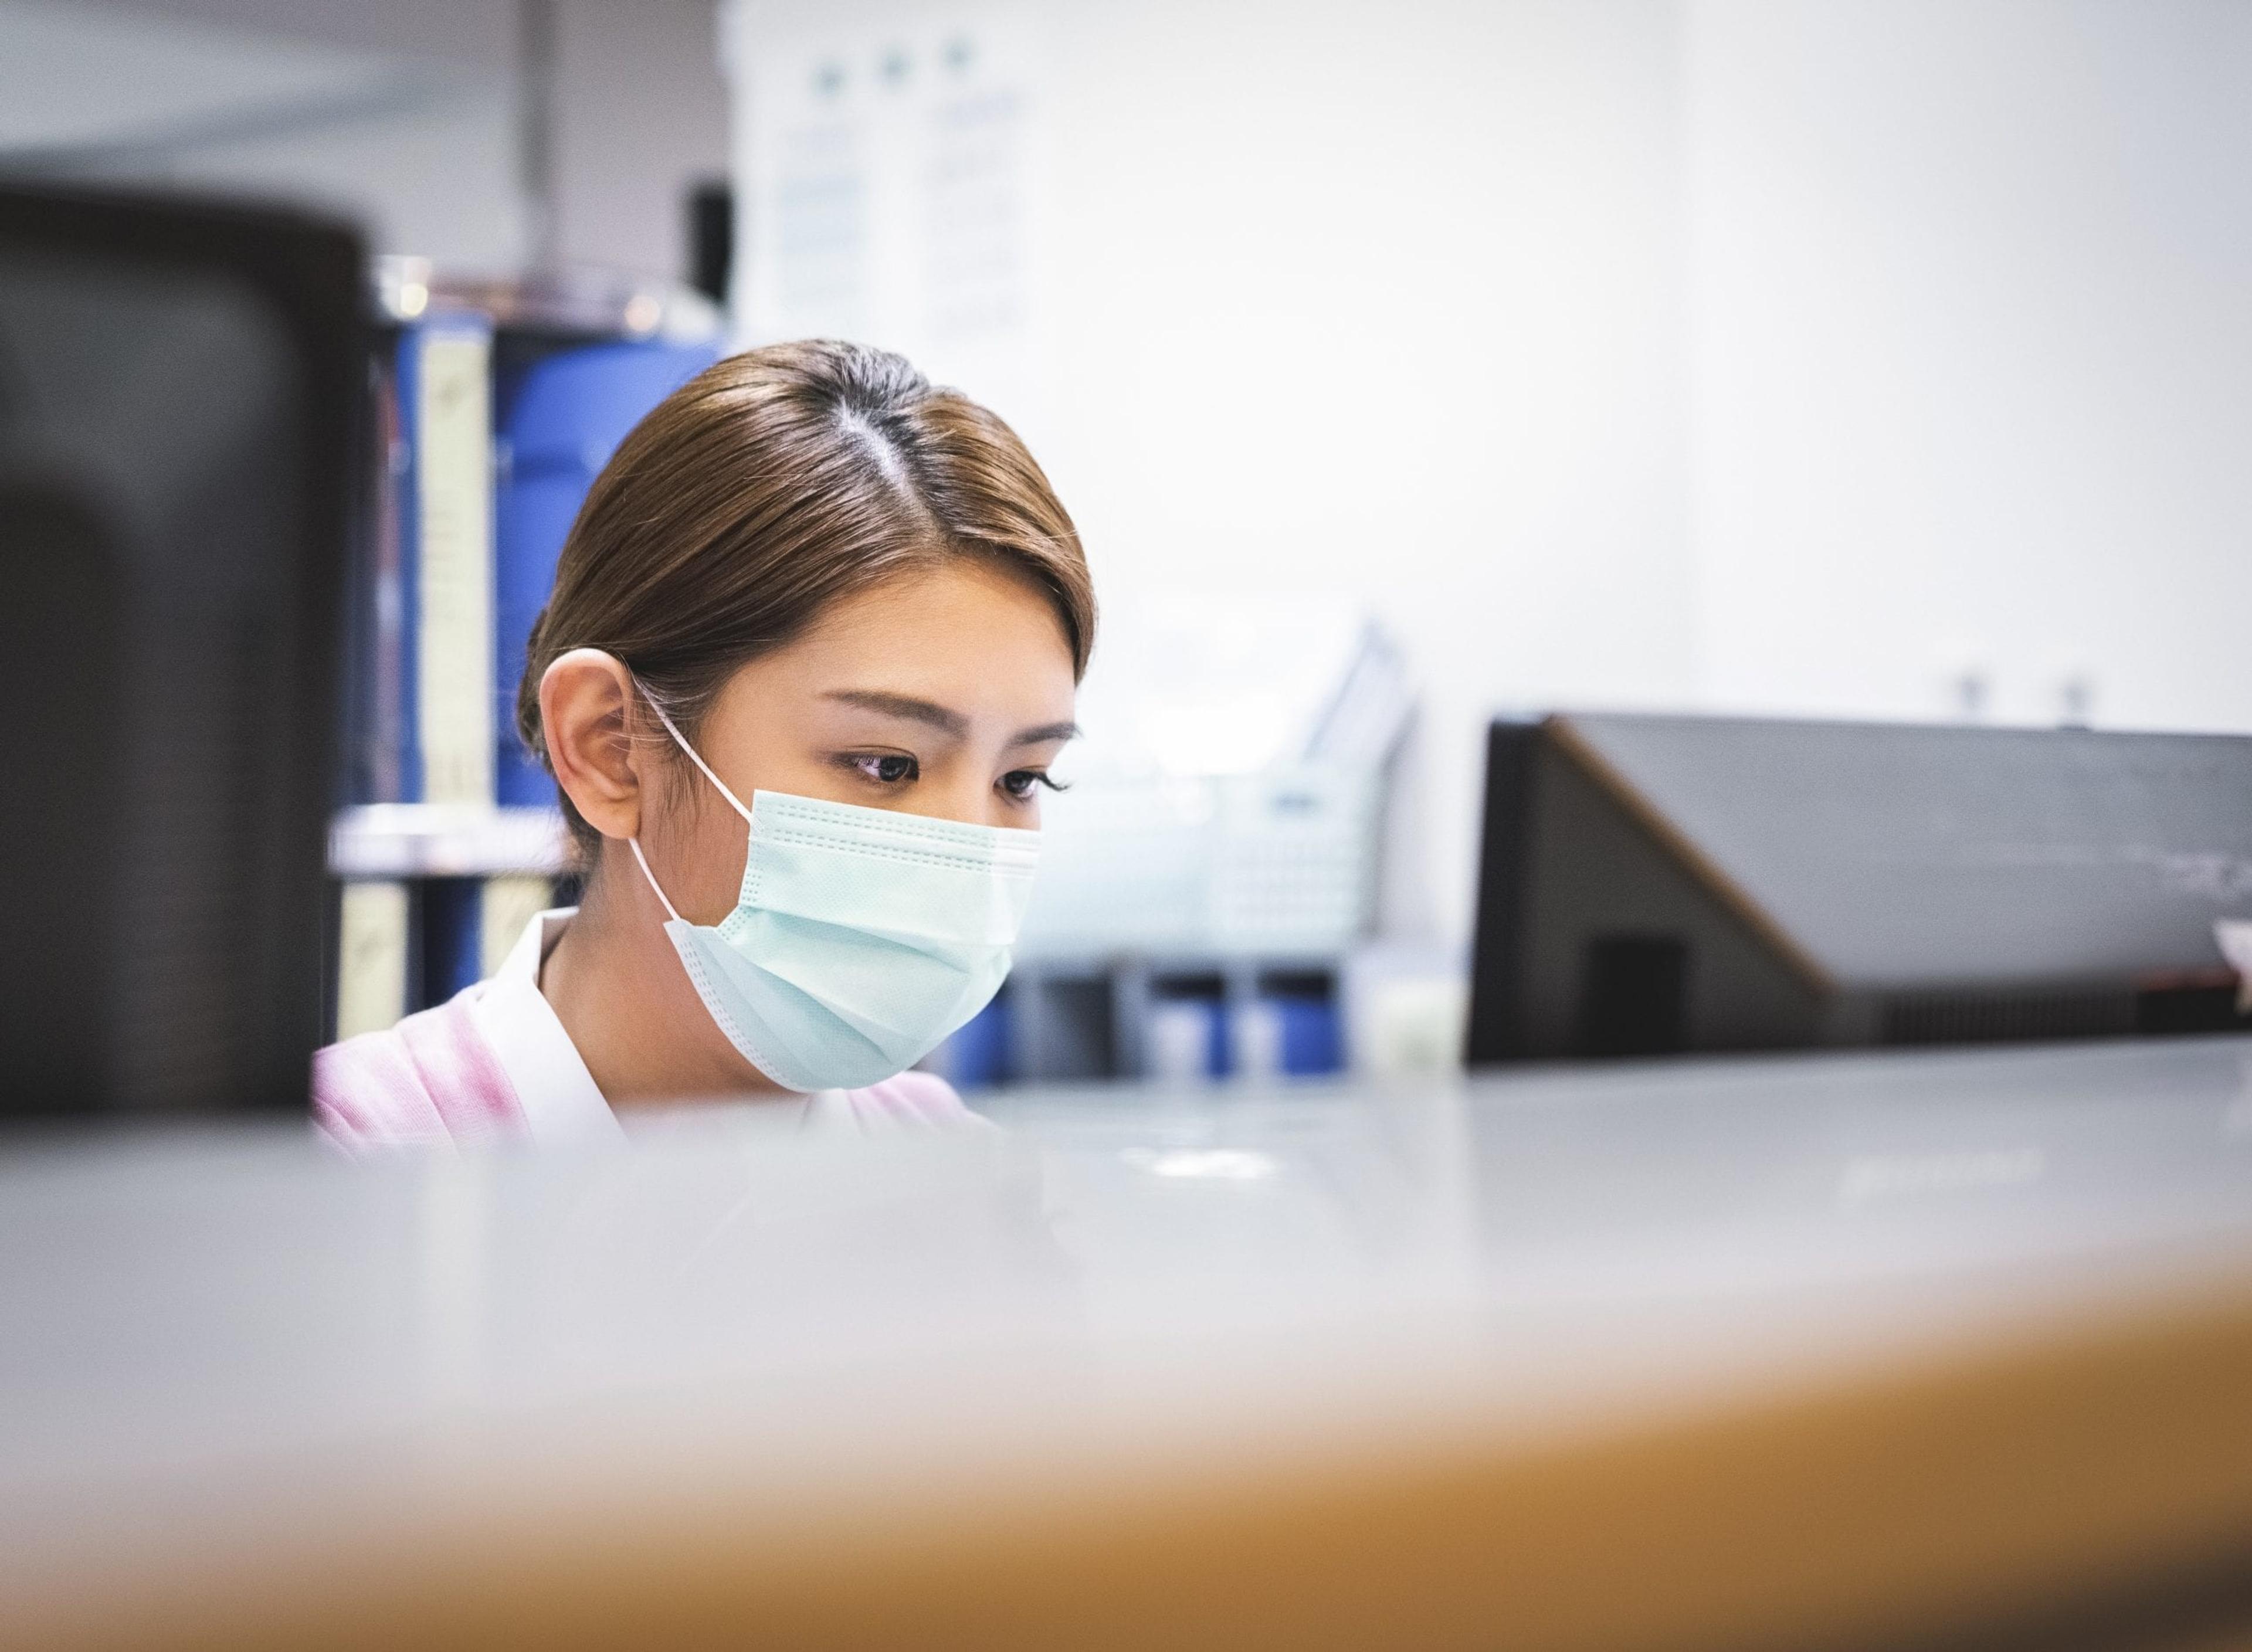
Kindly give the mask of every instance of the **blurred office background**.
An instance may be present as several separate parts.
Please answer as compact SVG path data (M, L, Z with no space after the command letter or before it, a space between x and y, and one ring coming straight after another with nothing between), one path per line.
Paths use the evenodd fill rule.
M2219 0L1497 0L1491 3L818 4L812 0L95 0L0 3L0 161L14 172L233 191L318 203L358 216L410 290L524 282L617 295L620 333L689 350L835 331L893 345L992 403L1026 434L1084 531L1112 624L1088 686L1082 791L1058 805L1047 952L1053 1013L1018 995L1012 1052L959 1052L970 1079L1156 1071L1199 1062L1199 1015L1258 1004L1268 1067L1451 1059L1474 881L1483 730L1496 709L1616 706L2199 729L2252 728L2252 10ZM1070 871L1102 858L1178 895L1200 876L1274 892L1232 932L1124 933ZM385 850L372 825L350 878L432 867ZM413 1007L411 982L362 1015Z

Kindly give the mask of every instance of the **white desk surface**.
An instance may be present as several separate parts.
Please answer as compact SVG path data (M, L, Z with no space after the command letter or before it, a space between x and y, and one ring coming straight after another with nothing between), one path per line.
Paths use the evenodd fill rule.
M2252 1039L1540 1069L1417 1087L1006 1093L986 1107L1001 1131L866 1140L805 1135L758 1109L704 1108L645 1126L622 1151L343 1162L291 1128L244 1128L88 1142L24 1138L0 1150L0 1644L655 1644L671 1639L810 1644L1727 1646L1907 1643L1968 1622L2016 1635L2043 1615L2251 1614Z

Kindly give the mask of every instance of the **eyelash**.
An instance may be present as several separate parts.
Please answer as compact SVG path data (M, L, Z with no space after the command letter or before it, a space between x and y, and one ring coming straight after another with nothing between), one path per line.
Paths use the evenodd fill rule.
M915 758L900 753L851 753L839 760L847 767L872 784L890 788L919 779L919 765ZM1028 802L1039 788L1060 793L1067 788L1052 778L1046 771L1026 769L1012 771L1000 778L1000 788L1015 802ZM904 764L905 771L886 776L873 771L889 764Z
M1037 789L1044 788L1052 792L1060 792L1068 788L1065 784L1055 781L1045 771L1031 770L1018 770L1004 775L1001 782L1004 792L1018 802L1029 801ZM1024 783L1021 790L1012 788L1009 782L1021 778Z

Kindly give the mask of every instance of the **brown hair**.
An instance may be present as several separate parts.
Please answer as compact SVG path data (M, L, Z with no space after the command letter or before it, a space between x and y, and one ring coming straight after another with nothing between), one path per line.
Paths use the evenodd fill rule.
M691 740L712 699L740 665L795 640L836 600L959 556L978 557L1031 580L1051 597L1080 673L1084 673L1096 625L1093 587L1075 527L1023 442L999 417L956 392L934 387L900 356L848 343L811 341L765 347L723 360L668 397L631 432L594 483L562 550L551 599L533 627L516 706L518 735L549 770L538 697L543 673L560 655L580 646L603 649L624 662ZM586 862L600 837L563 795L560 805Z

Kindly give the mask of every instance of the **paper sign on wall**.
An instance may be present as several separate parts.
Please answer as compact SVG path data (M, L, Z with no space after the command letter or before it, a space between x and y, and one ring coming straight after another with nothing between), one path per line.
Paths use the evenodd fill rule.
M889 24L824 26L773 6L740 3L727 14L739 252L732 293L738 342L745 346L799 337L845 337L901 351L935 381L957 385L1014 419L1025 419L1033 391L1032 355L1035 104L1032 45L1022 24L1000 17L920 15Z

